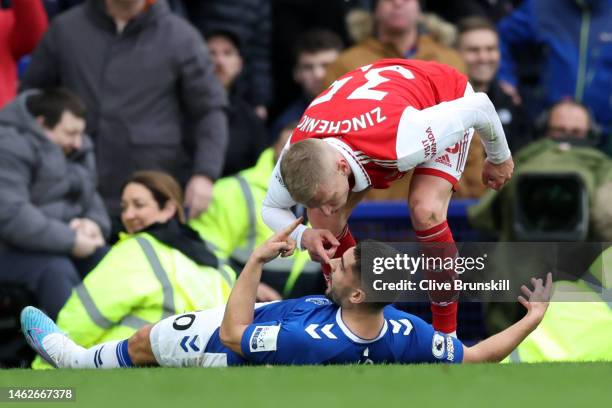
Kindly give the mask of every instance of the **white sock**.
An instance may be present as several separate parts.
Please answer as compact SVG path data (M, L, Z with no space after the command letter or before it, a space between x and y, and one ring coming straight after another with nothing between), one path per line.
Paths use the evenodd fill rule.
M57 332L46 337L43 341L45 349L50 356L57 362L58 367L63 368L96 368L103 369L125 367L129 367L133 365L127 353L127 340L112 341L96 345L88 349L78 345L66 336Z
M83 349L73 352L70 364L71 368L95 368L104 369L125 367L129 367L133 365L127 353L127 340L113 341L100 344L87 349Z

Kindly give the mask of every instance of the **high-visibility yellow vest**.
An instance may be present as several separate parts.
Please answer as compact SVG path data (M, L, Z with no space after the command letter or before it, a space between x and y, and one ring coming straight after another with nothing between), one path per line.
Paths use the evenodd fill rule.
M554 293L543 321L513 352L505 361L516 362L575 361L612 361L612 247L601 254L590 268L589 275L583 280L573 282L567 281L559 281L554 284Z
M235 176L227 177L219 180L214 184L213 198L206 212L199 217L190 221L190 226L197 231L203 239L214 245L217 256L235 261L239 264L244 265L255 247L260 245L272 236L273 232L264 222L261 216L262 205L275 164L274 157L274 150L270 148L261 153L256 165L239 173ZM269 272L280 272L289 274L281 294L286 297L291 293L299 277L303 274L320 274L320 264L311 261L307 252L296 251L292 257L286 258L278 258L264 266L264 271Z
M235 272L228 265L222 264L217 268L199 265L179 251L162 243L146 232L123 237L74 290L58 315L57 322L59 328L68 334L77 344L87 347L110 340L127 339L137 330L147 324L156 322L166 317L187 311L202 310L226 304L236 278ZM39 359L33 364L33 368L41 368L45 364Z

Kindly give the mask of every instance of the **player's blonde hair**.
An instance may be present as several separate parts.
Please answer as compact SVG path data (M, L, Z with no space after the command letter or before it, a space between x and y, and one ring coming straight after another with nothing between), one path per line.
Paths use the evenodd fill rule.
M330 156L323 141L316 139L305 139L294 144L284 153L281 159L280 168L282 178L285 185L292 198L299 203L306 205L312 202L325 179L329 176L330 162Z

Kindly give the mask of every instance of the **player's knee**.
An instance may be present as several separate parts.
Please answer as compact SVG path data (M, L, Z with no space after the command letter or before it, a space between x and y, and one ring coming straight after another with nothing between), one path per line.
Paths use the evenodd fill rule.
M410 209L412 221L416 229L422 230L431 228L443 222L446 217L445 209L441 202L437 201L422 199L410 199Z
M145 365L155 363L155 358L151 348L150 337L150 333L153 325L146 325L133 334L128 340L128 353L132 361L136 365Z

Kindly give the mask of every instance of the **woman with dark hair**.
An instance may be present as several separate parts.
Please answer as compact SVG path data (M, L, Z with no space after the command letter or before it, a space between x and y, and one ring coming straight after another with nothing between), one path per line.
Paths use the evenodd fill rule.
M60 328L81 344L92 345L100 342L128 337L142 326L168 316L188 310L201 310L225 304L235 280L235 274L231 267L221 264L197 233L185 224L182 191L176 180L167 174L156 171L141 171L134 174L124 185L122 191L122 212L121 217L126 233L120 234L120 239L98 265L73 292L59 314L57 321ZM185 347L198 347L196 342Z

